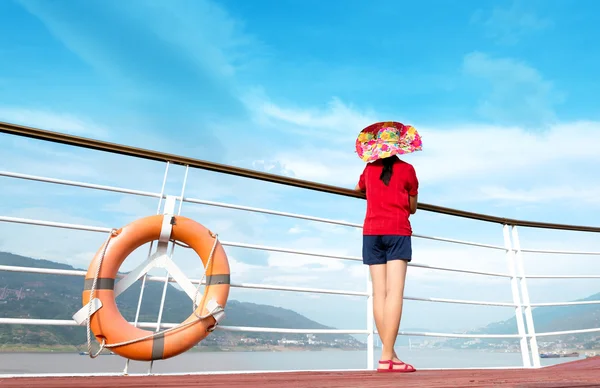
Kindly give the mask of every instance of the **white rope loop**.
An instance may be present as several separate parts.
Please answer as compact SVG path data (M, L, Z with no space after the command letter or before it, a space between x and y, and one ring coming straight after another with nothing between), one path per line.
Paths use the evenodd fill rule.
M162 331L152 333L146 336L118 343L106 344L104 337L96 354L92 353L91 334L90 322L92 313L92 302L98 277L100 272L101 265L111 238L116 235L117 230L113 229L109 235L106 242L101 256L100 257L97 270L95 275L90 294L89 306L87 322L87 345L90 358L95 358L101 353L104 348L108 349L128 345L139 342L189 326L225 310L220 306L204 315L199 315L195 310L196 303L202 282L206 276L206 271L211 264L218 241L218 235L209 231L214 241L202 278L197 287L193 302L192 310L197 319ZM218 320L213 326L206 330L212 333L218 324ZM185 244L179 243L173 240L170 240L176 244L188 248L192 248Z
M202 277L196 289L196 293L193 302L192 308L196 317L201 320L213 315L218 312L224 311L220 305L215 311L208 312L210 313L206 316L200 316L196 311L197 299L200 289L201 284L205 280L206 276L206 272L210 265L212 261L214 254L218 241L218 234L213 233L209 231L210 235L214 238L214 242L209 255L209 258L203 272L204 272ZM215 320L215 325L209 328L208 331L211 332L215 329L219 322Z
M102 351L105 346L105 339L102 339L102 342L100 348L97 353L93 354L92 350L91 337L91 328L92 302L94 298L94 294L102 263L108 247L111 238L117 234L117 230L113 228L109 234L105 243L102 254L99 260L95 275L90 292L90 296L88 304L89 306L87 322L86 326L87 330L87 343L88 353L91 358L96 358Z

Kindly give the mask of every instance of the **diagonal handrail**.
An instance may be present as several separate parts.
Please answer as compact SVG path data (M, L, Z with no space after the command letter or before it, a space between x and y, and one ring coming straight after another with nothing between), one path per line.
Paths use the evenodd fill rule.
M91 149L117 154L180 165L231 175L317 191L332 194L363 199L365 198L364 194L350 189L258 171L172 154L114 143L57 132L49 131L0 121L0 133L4 133L57 143ZM418 203L419 209L436 213L495 223L537 228L567 230L600 233L600 227L563 224L521 220L507 218L466 211L422 203Z

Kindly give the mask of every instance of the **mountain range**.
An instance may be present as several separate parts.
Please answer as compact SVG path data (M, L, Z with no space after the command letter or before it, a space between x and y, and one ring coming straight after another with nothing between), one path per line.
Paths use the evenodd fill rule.
M0 317L15 318L68 319L82 306L81 295L83 287L83 277L71 276L0 271ZM226 316L220 325L237 326L314 329L332 329L289 309L267 305L236 301L229 299L226 308ZM0 345L31 345L56 346L61 344L77 346L86 342L85 327L42 326L30 325L0 325ZM165 301L162 322L181 322L192 313L192 303L188 296L182 291L170 284ZM242 333L217 330L209 335L205 341L209 343L234 344L242 338L250 337L268 343L274 343L283 338L290 340L306 340L306 334ZM140 322L156 322L163 286L163 282L146 282L139 318ZM0 265L72 270L77 269L69 265L21 256L0 251ZM117 298L117 304L122 315L130 322L134 320L142 281L138 281ZM315 340L331 343L336 341L354 346L362 345L353 337L348 335L328 334L315 335Z
M536 333L586 329L600 328L600 304L586 304L582 305L548 306L533 308L532 313ZM538 337L538 343L561 342L572 345L579 345L583 348L600 349L600 332ZM469 334L518 334L516 319L515 315L507 320L491 323L483 327L468 331ZM479 344L494 344L510 342L515 343L519 340L491 339L484 339ZM461 347L470 340L458 339L453 339L446 342L446 346ZM575 301L600 301L600 292L587 297Z

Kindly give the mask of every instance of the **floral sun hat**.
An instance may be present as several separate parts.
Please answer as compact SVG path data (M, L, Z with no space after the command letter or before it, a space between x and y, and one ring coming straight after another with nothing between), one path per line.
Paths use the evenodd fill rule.
M389 121L375 123L363 129L358 136L356 143L356 151L361 159L366 162L370 162L395 155L400 155L422 150L422 144L421 137L414 127L397 122Z

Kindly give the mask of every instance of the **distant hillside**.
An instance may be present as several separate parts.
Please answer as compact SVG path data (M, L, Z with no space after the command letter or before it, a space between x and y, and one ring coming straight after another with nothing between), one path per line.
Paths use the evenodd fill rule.
M83 277L42 274L23 273L0 271L0 317L22 318L69 319L81 306L81 295L83 287ZM315 329L330 329L291 310L277 307L236 301L229 299L226 309L226 316L221 325L240 326ZM86 342L85 327L34 326L18 325L0 325L0 345L80 345ZM215 331L202 343L234 346L240 342L242 338L251 338L261 343L272 343L284 337L289 340L306 340L306 334L236 333ZM171 285L168 289L162 322L181 322L191 314L192 303L187 295ZM158 312L163 283L147 281L139 321L155 322ZM71 266L45 260L39 260L0 251L0 265L4 265L74 270ZM117 304L124 317L131 322L134 318L141 286L140 280L117 298ZM361 346L359 342L349 335L315 335L317 341L332 342L336 340L352 346ZM23 290L20 299L16 292Z
M562 306L544 307L539 307L532 310L536 331L543 332L584 329L600 327L600 304L591 304L587 305ZM500 333L510 328L516 331L516 317L505 321L494 323L486 326L485 330L489 332L496 332ZM600 300L600 292L585 298L576 301L587 301Z
M532 312L536 333L583 329L600 328L600 304L590 304L588 305L558 306L533 308ZM600 347L600 332L572 335L545 337L539 337L538 342L553 342L559 340L569 343L578 344L586 344L587 346ZM486 326L469 332L469 333L486 334L513 334L517 333L517 328L516 319L514 316L509 319L502 321L492 323ZM576 301L587 301L600 300L600 292L585 298ZM452 340L447 342L456 346L464 344L466 340ZM496 343L505 341L497 339L493 340L480 341L483 343Z

